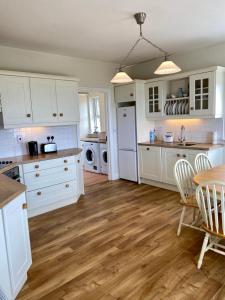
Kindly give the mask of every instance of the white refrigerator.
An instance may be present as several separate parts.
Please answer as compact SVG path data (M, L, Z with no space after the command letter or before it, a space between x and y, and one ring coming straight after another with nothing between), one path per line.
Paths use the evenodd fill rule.
M136 128L136 117L135 106L130 106L126 107L121 107L117 108L117 115L118 137L119 159L119 170L120 178L128 180L137 182L137 151Z

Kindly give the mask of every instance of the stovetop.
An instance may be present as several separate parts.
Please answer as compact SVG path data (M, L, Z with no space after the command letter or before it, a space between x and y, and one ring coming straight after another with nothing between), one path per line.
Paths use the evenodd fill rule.
M0 169L4 168L4 167L13 163L13 161L9 160L1 160L0 163Z

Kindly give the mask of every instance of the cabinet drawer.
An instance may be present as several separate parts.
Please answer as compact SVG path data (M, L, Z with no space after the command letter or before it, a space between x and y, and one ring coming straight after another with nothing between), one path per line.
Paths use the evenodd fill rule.
M24 176L25 185L27 186L27 191L29 191L57 184L73 180L77 179L76 178L76 165L68 165L66 166L62 166L54 168L33 172L25 173Z
M67 182L52 186L36 190L37 191L31 191L26 193L28 206L28 210L30 211L32 210L40 207L49 205L56 202L66 200L71 198L75 198L76 194L77 186L77 182L75 181L70 181L68 182Z
M25 164L23 166L24 173L31 172L37 170L42 170L50 168L55 168L53 167L61 166L69 164L75 164L75 156L68 156L70 157L65 157L53 159L41 161Z

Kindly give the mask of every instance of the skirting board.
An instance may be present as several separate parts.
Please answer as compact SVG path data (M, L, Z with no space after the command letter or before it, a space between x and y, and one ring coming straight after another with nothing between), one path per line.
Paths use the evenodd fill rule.
M36 209L33 209L29 211L29 208L28 211L28 218L34 217L56 209L72 204L75 204L79 199L79 197L71 199L69 199L62 201L56 202L50 205L43 206Z
M178 192L178 190L176 186L160 182L147 179L143 178L140 178L139 181L139 183L142 183L158 187L165 189L174 191Z

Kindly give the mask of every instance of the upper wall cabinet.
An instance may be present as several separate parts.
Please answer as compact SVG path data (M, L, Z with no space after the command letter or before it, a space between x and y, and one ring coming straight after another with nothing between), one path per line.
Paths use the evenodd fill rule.
M116 102L124 102L135 101L136 97L135 96L135 83L130 83L132 84L127 84L115 86L115 98Z
M78 87L77 83L76 83L69 81L56 80L56 94L57 98L58 112L59 122L75 122L73 121L79 122L79 110Z
M0 74L6 72L8 76L0 75L0 111L2 114L3 124L4 128L29 127L36 126L46 126L69 125L76 124L79 120L78 84L76 79L51 75L34 74L24 73L28 75L26 76L22 73L17 73L14 75L9 71L0 71Z
M31 102L30 95L29 78L25 77L9 76L0 76L0 100L2 107L3 117L3 121L5 126L24 124L28 125L32 124L32 117Z
M168 119L191 118L221 118L223 115L223 103L225 83L225 68L221 67L212 67L206 69L172 75L161 78L159 80L155 79L150 80L145 83L146 117L153 119L160 119L158 118Z
M38 124L41 123L53 123L57 122L58 113L57 108L56 95L55 84L55 80L48 79L32 78L30 80L30 86L32 103L33 117L33 121Z

